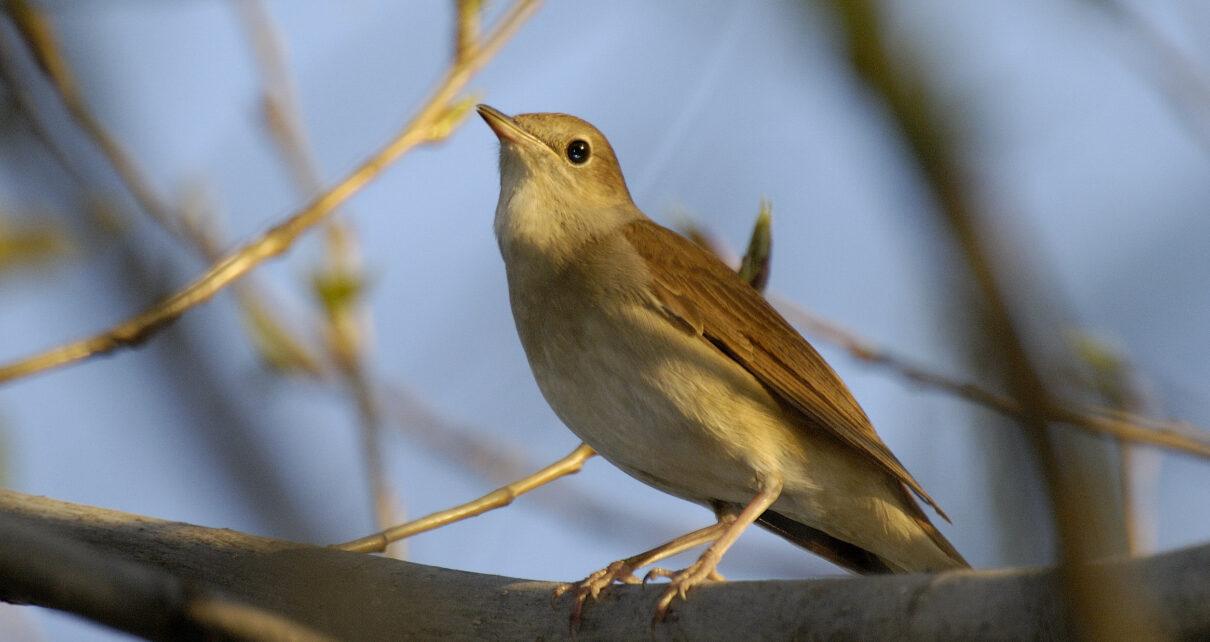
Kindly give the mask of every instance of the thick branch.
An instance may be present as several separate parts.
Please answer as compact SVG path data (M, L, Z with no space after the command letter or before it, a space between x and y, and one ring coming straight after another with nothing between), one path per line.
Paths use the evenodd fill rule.
M101 552L97 548L53 532L54 528L39 523L31 524L21 519L8 519L0 522L0 599L23 603L31 603L73 612L111 627L153 639L172 640L281 640L318 641L330 639L278 615L250 605L238 603L201 586L194 586L155 566Z
M0 490L0 515L90 546L108 556L154 566L184 582L222 594L338 638L363 640L422 638L552 639L568 637L567 603L549 604L554 584L456 571L125 514ZM763 639L1054 639L1064 631L1055 575L1046 569L792 581L734 582L704 587L678 609L676 620L650 629L649 619L657 591L628 586L612 589L601 603L589 605L579 639ZM1158 556L1090 567L1093 581L1115 581L1130 586L1140 598L1150 597L1153 633L1185 639L1210 637L1210 545ZM20 590L13 575L0 574L0 592L6 599L55 606ZM584 559L585 569L600 564L602 560Z

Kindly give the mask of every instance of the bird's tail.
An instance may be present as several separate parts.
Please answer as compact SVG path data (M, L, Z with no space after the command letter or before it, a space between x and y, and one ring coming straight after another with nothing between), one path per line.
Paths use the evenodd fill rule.
M900 503L906 515L917 525L924 536L911 546L912 553L908 554L906 550L899 555L881 555L856 544L838 538L780 513L768 510L756 520L761 526L849 571L862 574L929 572L965 568L969 568L969 564L931 522L913 498L899 485L903 497Z
M885 560L874 553L851 543L841 540L772 510L767 510L757 520L758 524L791 542L849 571L860 574L872 574L893 573L896 569Z

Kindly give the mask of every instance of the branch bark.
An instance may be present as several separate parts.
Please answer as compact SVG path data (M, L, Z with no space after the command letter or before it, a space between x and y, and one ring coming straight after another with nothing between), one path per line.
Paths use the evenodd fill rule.
M18 522L92 548L110 558L156 567L177 579L336 638L364 640L450 637L460 639L546 639L570 637L565 602L551 608L550 595L555 584L458 571L137 516L0 490L0 522ZM1050 569L1013 570L792 581L731 582L706 586L678 608L676 620L653 627L648 623L657 592L630 586L616 587L588 609L577 639L951 639L1059 639L1069 629L1063 621L1058 576ZM1210 545L1144 558L1088 566L1090 581L1115 581L1150 599L1151 631L1160 636L1184 639L1210 638ZM7 565L0 569L0 599L62 608L18 582Z

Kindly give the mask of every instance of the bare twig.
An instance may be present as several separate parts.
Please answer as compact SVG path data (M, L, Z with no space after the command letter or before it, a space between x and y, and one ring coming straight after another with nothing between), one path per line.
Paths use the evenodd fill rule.
M395 495L388 480L383 462L381 445L382 417L375 389L369 382L363 365L359 362L346 364L342 369L343 376L355 401L361 430L362 459L364 463L374 521L378 528L385 528L401 518Z
M211 231L202 226L195 216L179 216L157 195L131 155L90 110L56 41L51 24L39 10L23 0L18 0L6 6L39 66L44 70L71 117L100 150L142 210L166 231L188 244L206 261L213 263L222 258L222 245ZM243 282L236 285L235 296L258 343L273 346L277 360L314 375L321 371L318 361L272 312L263 294L253 283ZM45 142L73 176L86 185L87 180L41 123L39 111L27 92L20 92L18 103ZM17 72L10 67L16 49L1 37L3 75L13 88L20 86Z
M356 237L347 226L335 215L328 222L325 236L327 252L326 263L314 277L313 288L322 307L328 350L354 402L361 430L362 455L376 526L383 529L400 519L396 501L385 473L380 444L381 414L374 387L367 377L364 355L366 315L360 302L364 280L356 254ZM322 189L319 170L302 126L302 118L281 40L263 3L257 0L235 2L249 39L252 43L262 78L265 115L272 136L300 191L310 199Z
M1089 386L1105 403L1114 408L1135 413L1156 409L1159 405L1147 392L1125 356L1106 343L1088 334L1072 332L1070 338L1076 353L1089 367L1091 376ZM1152 548L1155 517L1152 502L1140 500L1141 496L1158 475L1160 462L1155 453L1139 452L1136 444L1120 440L1118 449L1119 469L1119 487L1122 499L1127 549L1128 554L1137 556Z
M587 444L582 444L565 457L534 473L469 502L354 540L336 545L337 548L355 552L381 552L390 543L478 515L488 511L510 505L517 497L562 477L579 472L586 461L596 454Z
M474 51L478 44L480 27L483 5L483 0L456 0L457 14L455 39L455 60L461 60L471 55Z
M204 302L263 262L284 253L300 235L321 221L405 153L419 145L443 140L468 112L469 105L453 102L458 93L539 5L539 0L517 0L481 47L466 59L452 66L424 105L397 136L343 179L299 211L252 241L227 255L194 281L164 301L100 334L54 348L0 367L0 383L6 382L138 344L191 308Z
M774 298L777 308L790 320L816 337L840 347L858 360L893 370L912 382L947 392L1010 417L1019 419L1025 416L1024 407L1010 396L995 392L976 384L942 374L913 363L834 323L824 319L785 299ZM1090 433L1109 436L1119 440L1169 449L1204 458L1210 458L1210 437L1199 434L1201 430L1187 423L1160 420L1110 409L1094 407L1075 409L1058 403L1047 409L1048 420L1074 427Z
M1156 86L1177 118L1206 152L1210 152L1210 72L1168 39L1149 19L1128 3L1120 0L1090 0L1091 4L1098 6L1109 16L1130 32L1142 47L1145 59L1129 61L1147 69L1141 70Z

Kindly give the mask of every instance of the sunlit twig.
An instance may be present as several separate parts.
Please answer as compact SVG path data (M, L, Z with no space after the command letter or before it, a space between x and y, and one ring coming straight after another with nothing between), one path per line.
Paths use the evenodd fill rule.
M562 477L579 472L586 461L596 454L587 444L581 444L568 455L536 472L474 500L367 536L336 545L340 549L358 552L380 552L390 543L425 532L499 508L509 505L518 497Z
M454 102L456 95L540 4L539 0L518 0L509 10L481 47L448 70L436 89L420 110L393 139L339 182L293 215L224 257L198 278L164 301L100 334L50 349L0 367L0 383L6 382L138 344L193 307L204 302L263 262L284 253L300 235L324 219L405 153L420 145L444 139L468 112L470 105Z
M205 227L196 216L180 216L157 195L131 155L92 112L80 91L69 66L58 45L49 20L34 6L23 0L18 0L6 6L35 59L46 74L72 119L97 146L142 210L165 230L188 244L207 262L214 263L222 257L222 245L211 230ZM317 374L321 367L318 361L271 311L271 306L265 304L265 295L250 282L241 282L234 288L236 299L258 341L272 346L276 358L306 372ZM41 128L39 113L28 94L23 92L17 103L40 130L40 135L73 176L85 183L83 175L50 135ZM14 87L18 84L17 73L9 67L15 49L6 42L0 43L4 50L4 75Z

